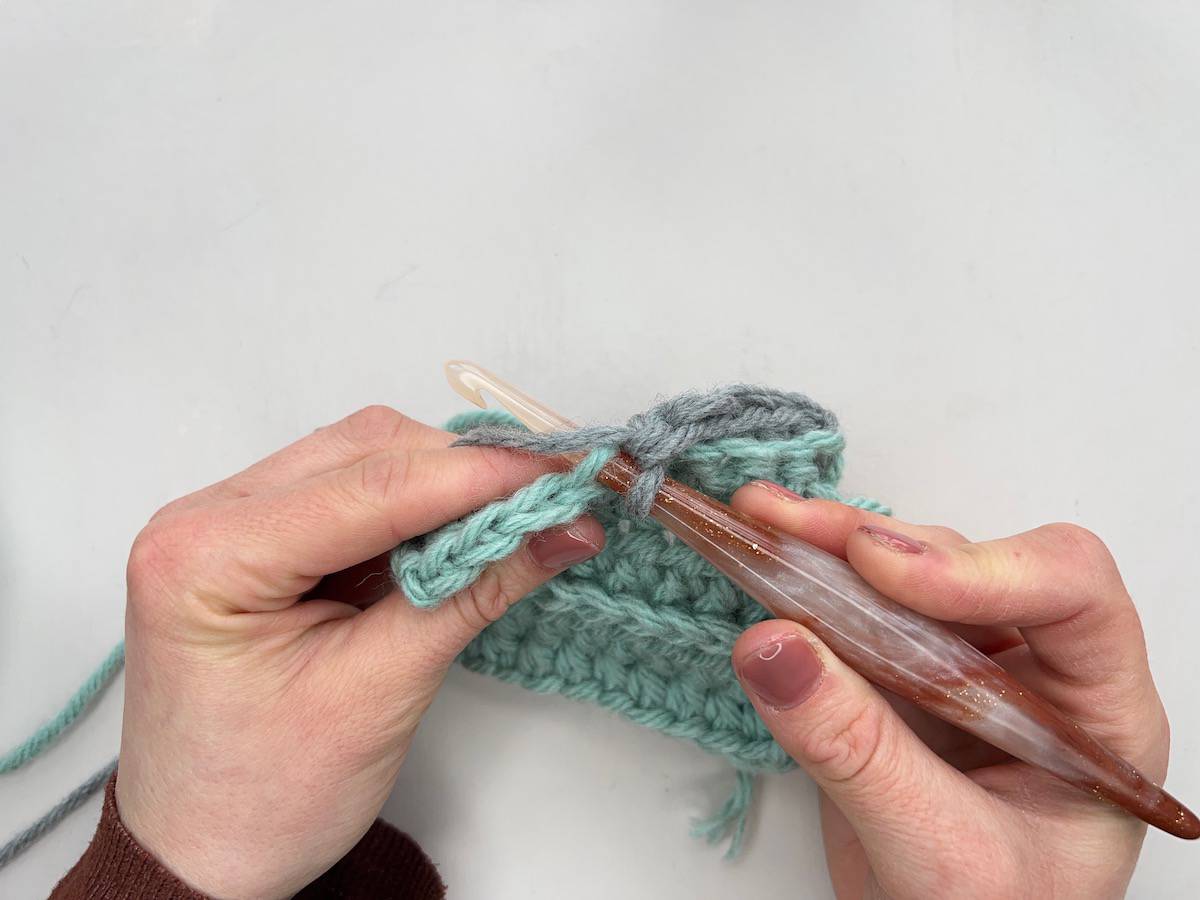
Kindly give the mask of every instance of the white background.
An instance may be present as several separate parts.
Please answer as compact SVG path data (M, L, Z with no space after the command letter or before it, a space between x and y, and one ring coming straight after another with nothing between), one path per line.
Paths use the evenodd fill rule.
M472 357L582 420L620 419L660 395L734 379L808 391L840 414L849 442L846 488L889 500L903 518L950 523L972 536L999 536L1052 520L1079 520L1109 541L1144 615L1154 670L1175 729L1170 789L1200 804L1200 710L1194 690L1199 523L1197 212L1200 202L1200 7L1186 2L643 2L510 2L9 0L0 11L0 746L18 741L60 705L121 634L124 554L154 508L370 401L438 422L462 408L439 374L443 359ZM455 671L423 727L385 815L422 842L459 898L828 897L812 788L800 773L767 781L744 858L734 864L686 835L688 820L720 803L732 782L722 761L593 708ZM40 761L0 780L0 833L20 828L116 751L120 689ZM0 875L0 896L41 896L81 853L98 816L95 801ZM1131 893L1139 897L1184 897L1200 878L1200 848L1151 832Z

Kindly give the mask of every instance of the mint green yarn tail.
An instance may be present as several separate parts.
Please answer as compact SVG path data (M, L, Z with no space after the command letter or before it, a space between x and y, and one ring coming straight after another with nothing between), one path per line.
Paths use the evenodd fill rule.
M757 777L754 773L741 769L737 769L734 791L722 807L711 817L694 823L691 833L694 837L705 839L709 844L715 844L729 835L730 842L725 855L726 860L736 858L742 850L748 817L753 801L754 788Z
M0 774L6 773L25 765L46 750L83 712L87 710L123 667L125 646L123 641L114 647L108 656L80 687L59 712L27 739L0 757Z
M27 739L0 757L0 774L11 772L38 757L92 705L123 667L125 655L124 641L118 643L100 665L76 691L61 710ZM4 867L100 789L115 770L117 764L114 760L89 778L34 823L0 847L0 868Z

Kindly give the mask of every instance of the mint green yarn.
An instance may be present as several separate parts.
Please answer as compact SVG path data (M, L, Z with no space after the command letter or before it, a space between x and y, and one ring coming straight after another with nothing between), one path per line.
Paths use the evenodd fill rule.
M730 844L726 856L732 858L738 856L743 844L747 820L747 813L752 803L755 781L754 775L744 770L737 770L734 790L724 805L710 818L696 822L691 831L692 836L704 839L711 844L717 843L728 834L730 838Z
M769 614L708 563L654 521L630 517L616 495L598 486L594 476L615 449L594 449L574 471L544 476L514 495L397 549L392 556L393 575L414 606L432 607L473 582L485 567L513 553L527 534L572 521L589 509L606 527L607 541L602 553L565 571L524 598L484 631L461 653L459 661L468 669L537 691L593 702L638 723L692 742L727 759L738 773L734 794L715 816L696 825L694 833L713 842L729 835L731 856L741 847L756 772L784 772L796 765L770 735L738 684L729 661L733 643L747 627ZM838 431L813 430L780 439L722 438L688 448L669 468L670 475L725 502L746 481L772 480L802 495L840 501L886 513L886 507L862 497L844 501L836 488L842 472L844 440ZM446 427L460 434L479 425L516 424L508 415L493 411L456 416Z
M569 473L546 475L516 492L503 503L490 504L476 513L448 525L437 533L439 539L429 542L410 542L398 549L392 560L392 576L414 606L431 607L477 580L486 566L515 552L528 533L547 527L543 522L555 523L574 521L606 492L594 478L616 451L609 449L599 449L592 452Z
M123 668L125 656L125 646L122 640L110 652L104 660L75 692L62 709L32 735L0 757L0 774L8 773L25 765L45 752L77 718L93 705L105 688ZM4 867L76 809L104 785L116 766L115 759L72 791L67 796L31 825L0 846L0 868Z
M26 764L44 752L94 701L105 687L113 680L124 664L124 641L116 645L106 658L79 688L60 711L27 739L0 757L0 774L9 772Z

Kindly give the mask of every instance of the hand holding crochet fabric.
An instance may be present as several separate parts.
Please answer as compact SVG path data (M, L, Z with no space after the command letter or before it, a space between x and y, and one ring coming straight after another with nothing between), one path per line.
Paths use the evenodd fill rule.
M1139 820L1083 793L1042 770L1018 762L896 698L885 698L798 623L770 620L749 627L733 648L734 668L770 732L819 785L827 862L838 897L886 896L896 898L1021 896L1122 897L1133 870L1147 827ZM733 506L847 559L864 578L890 597L932 617L959 623L962 634L1160 784L1167 771L1169 735L1167 719L1151 677L1139 618L1109 552L1094 535L1074 525L1050 525L1003 540L971 543L952 529L909 524L825 500L804 500L775 485L756 481L734 495Z
M477 583L435 610L416 610L392 588L383 555L404 540L453 520L552 469L548 460L485 448L447 448L453 437L384 408L374 406L324 428L232 477L172 503L155 515L134 543L128 574L126 706L116 793L121 819L139 843L193 888L215 896L276 897L292 895L343 856L368 829L392 788L415 729L455 656L511 603L561 570L600 551L604 529L592 518L530 538L515 555L489 569Z

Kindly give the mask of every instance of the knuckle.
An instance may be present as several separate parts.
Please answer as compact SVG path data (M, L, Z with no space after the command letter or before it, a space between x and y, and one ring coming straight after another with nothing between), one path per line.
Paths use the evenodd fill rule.
M498 566L487 568L476 581L461 592L455 604L455 608L467 627L473 631L479 631L498 620L517 598Z
M991 613L1002 612L1010 603L1010 586L1013 580L1001 571L1002 561L994 554L976 544L965 544L961 549L962 556L968 563L950 583L947 587L949 608L965 621L973 620L986 612Z
M1072 523L1052 523L1040 527L1033 532L1038 538L1047 553L1053 554L1076 575L1075 588L1089 594L1094 593L1109 600L1120 599L1115 606L1126 607L1132 612L1132 603L1124 593L1123 582L1112 554L1103 540L1090 530Z
M935 543L941 543L951 545L966 544L967 540L964 535L956 530L945 526L935 525L933 526L924 526L928 533Z
M185 548L173 528L164 526L153 520L135 537L127 563L126 578L130 603L135 606L156 595L158 586L170 580L171 576L181 565Z
M481 502L486 498L494 494L496 485L509 483L513 475L512 466L515 455L496 448L482 447L478 448L467 448L470 452L467 471L463 484L464 493L474 502Z
M342 421L341 429L348 440L355 444L365 444L370 445L389 442L395 439L407 425L410 419L398 411L385 405L373 404L356 411Z
M1105 543L1093 532L1077 524L1060 522L1045 525L1035 530L1036 534L1056 552L1070 554L1072 558L1093 567L1113 566L1113 559Z
M411 473L411 457L407 452L392 451L374 454L363 459L358 466L359 482L357 486L366 500L377 508L386 509L393 505L404 493Z
M153 513L150 519L151 524L161 519L169 517L177 511L183 509L186 505L185 500L188 498L182 497L168 502Z
M830 783L845 785L869 780L873 783L887 778L884 763L887 757L880 749L884 742L886 717L878 704L866 703L849 715L835 717L820 723L803 738L800 749L804 757L817 767L822 778Z

